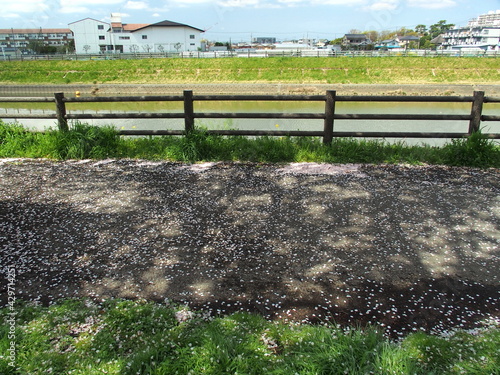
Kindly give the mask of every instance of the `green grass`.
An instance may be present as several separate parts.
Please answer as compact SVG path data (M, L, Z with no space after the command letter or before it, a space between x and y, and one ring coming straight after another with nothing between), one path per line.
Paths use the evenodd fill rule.
M447 336L430 335L420 332L408 335L397 343L385 337L380 329L369 327L362 329L342 329L333 325L296 325L267 321L260 316L243 313L204 319L201 312L192 312L183 306L156 304L151 302L110 299L98 305L88 300L62 300L48 307L18 302L14 309L16 313L15 336L15 367L10 366L5 354L11 340L7 337L11 326L3 324L0 329L0 374L18 374L143 374L165 375L178 374L352 374L500 374L500 329L494 325L473 332L455 331ZM4 323L10 310L3 308L0 312L0 317Z
M444 83L499 83L500 77L497 59L470 57L457 58L441 57L382 57L378 58L368 57L308 58L274 57L276 58L172 59L118 60L86 61L26 61L18 62L0 61L0 84L50 84L135 83L142 84L195 83L264 82L311 83L359 83L363 84Z
M208 134L203 129L184 136L121 137L113 127L99 127L78 123L72 125L69 132L50 130L43 133L30 132L18 124L0 122L0 157L50 158L55 160L125 158L190 162L213 161L279 162L366 163L381 164L379 163L434 164L487 168L491 167L500 168L500 146L492 140L485 139L479 132L466 139L454 140L442 147L418 146L408 146L402 142L393 144L383 141L336 138L331 145L324 145L320 138L298 137L266 137L252 138L237 136L224 136Z

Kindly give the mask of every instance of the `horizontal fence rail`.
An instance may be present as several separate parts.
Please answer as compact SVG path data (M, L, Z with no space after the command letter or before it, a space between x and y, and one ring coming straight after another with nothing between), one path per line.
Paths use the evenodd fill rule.
M60 130L68 131L68 120L103 119L184 119L184 130L119 130L120 135L136 135L140 136L159 135L183 135L195 129L195 119L312 119L323 120L324 126L322 131L234 130L207 130L208 134L254 136L305 136L322 137L324 143L330 143L334 137L419 138L464 138L480 130L481 122L500 121L500 116L492 115L482 115L484 103L500 103L500 98L486 97L484 91L475 91L472 96L337 96L335 90L327 91L325 95L193 95L193 91L187 90L182 95L166 96L123 96L101 97L65 97L63 93L55 93L53 97L32 97L0 98L0 103L24 102L55 103L55 112L47 114L1 114L0 118L27 119L56 119ZM396 102L453 103L471 103L470 114L341 114L335 113L336 102ZM194 112L194 103L205 101L296 101L325 102L325 111L318 113L288 113L200 112ZM348 131L335 131L334 124L336 120L393 120L406 121L410 120L425 121L469 121L468 132L438 132ZM183 102L184 106L183 112L140 113L136 112L114 113L67 113L66 103L115 102L149 102L147 101L166 102ZM492 133L483 135L491 139L500 139L500 133Z
M72 53L58 54L43 54L39 55L23 54L10 54L0 55L0 61L62 60L120 60L162 58L242 58L256 57L261 58L284 57L401 57L482 57L495 58L500 56L499 50L489 51L483 50L467 51L442 49L438 50L411 49L394 51L388 50L358 50L360 51L350 50L341 51L330 49L292 49L268 49L264 50L260 49L236 49L229 51L210 51L206 52L198 51L174 52L175 51L163 52L131 53L79 54Z

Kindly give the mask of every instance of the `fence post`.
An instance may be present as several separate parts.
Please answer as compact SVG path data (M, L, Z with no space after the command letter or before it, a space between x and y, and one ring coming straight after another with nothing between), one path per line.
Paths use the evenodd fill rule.
M63 101L64 97L64 93L55 93L56 113L59 130L64 132L69 131L68 125L66 117L66 111L65 102Z
M335 110L335 106L336 90L329 90L326 92L325 113L324 125L323 140L323 144L330 144L333 138L334 118Z
M184 93L184 104L185 126L185 132L188 133L194 130L194 118L193 97L193 92L190 90L186 90L182 93Z
M474 99L472 104L471 117L469 125L469 132L468 130L469 135L480 130L480 125L483 106L485 93L484 91L474 91Z

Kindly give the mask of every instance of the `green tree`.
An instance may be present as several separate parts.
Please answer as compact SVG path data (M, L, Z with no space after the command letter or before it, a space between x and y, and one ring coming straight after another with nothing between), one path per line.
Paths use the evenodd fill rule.
M371 31L366 31L362 33L365 34L366 34L371 41L374 42L378 41L379 39L379 32L373 30Z
M427 28L426 25L420 24L415 27L415 31L420 35L422 35L426 33L427 32Z
M429 29L429 33L431 37L431 39L436 37L444 33L456 25L452 24L448 24L446 20L441 20L435 24L431 25Z
M43 41L33 40L28 43L28 48L37 54L41 53L41 49L43 46Z

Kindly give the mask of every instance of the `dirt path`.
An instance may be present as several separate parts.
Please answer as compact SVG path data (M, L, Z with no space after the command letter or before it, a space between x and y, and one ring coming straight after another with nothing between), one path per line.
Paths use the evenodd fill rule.
M172 300L205 309L213 314L244 310L259 312L270 318L313 321L330 319L343 324L378 322L386 326L389 333L396 336L416 329L439 330L455 327L471 327L486 319L498 319L500 304L500 171L441 167L423 167L295 164L285 165L225 164L181 164L123 160L58 162L0 159L0 262L4 275L9 264L15 267L17 297L46 303L62 297L85 296L97 299L112 297L145 298L157 301ZM0 303L6 304L6 283L2 278Z
M500 85L490 84L402 84L398 85L388 84L324 84L304 83L300 84L282 83L228 83L219 83L207 84L193 83L191 84L170 84L166 85L142 84L105 84L31 85L0 85L0 96L52 96L56 92L63 92L68 96L73 96L78 91L83 96L147 95L181 95L184 90L191 90L196 94L250 94L263 95L324 94L326 90L336 90L338 95L472 95L474 90L485 91L487 96L500 96Z

